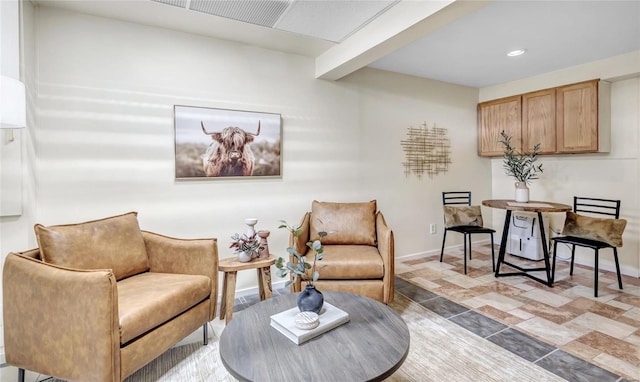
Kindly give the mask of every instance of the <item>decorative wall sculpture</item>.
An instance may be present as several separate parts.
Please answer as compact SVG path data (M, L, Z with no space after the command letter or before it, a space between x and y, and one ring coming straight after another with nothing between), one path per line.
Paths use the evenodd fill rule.
M448 167L451 162L450 153L450 143L447 129L436 127L435 122L430 129L425 122L418 128L409 127L407 131L407 139L400 142L405 152L405 161L402 163L405 169L405 176L413 174L420 178L426 173L431 178L439 173L448 171Z

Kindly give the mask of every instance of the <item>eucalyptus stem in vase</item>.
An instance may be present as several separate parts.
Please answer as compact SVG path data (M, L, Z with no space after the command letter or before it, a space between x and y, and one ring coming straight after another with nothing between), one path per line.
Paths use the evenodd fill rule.
M305 244L313 253L313 263L309 262L306 255L298 254L297 247L297 242L302 232L301 227L293 227L287 224L286 221L281 221L279 228L287 229L293 237L293 246L287 248L287 252L291 255L288 262L283 257L279 257L276 262L276 267L278 268L277 275L284 278L287 275L292 275L291 279L286 281L285 286L289 286L300 278L305 281L306 287L300 293L298 297L297 304L300 311L311 311L319 314L323 305L324 299L322 293L315 288L315 283L319 278L319 273L316 269L316 263L323 258L324 247L320 240L310 241ZM317 233L320 239L327 236L327 232L322 231Z
M303 230L299 227L293 227L287 224L286 221L281 221L282 224L277 228L285 228L294 236L294 246L286 249L288 253L296 259L296 262L289 261L285 263L285 258L279 257L276 262L276 266L278 269L278 276L283 277L289 274L295 276L285 283L285 287L290 286L299 277L306 282L307 286L313 286L319 277L319 273L316 269L316 262L323 259L323 246L320 240L310 241L306 243L308 248L315 252L312 263L307 261L307 256L299 254L296 249L296 243ZM318 236L322 238L326 236L328 232L318 232ZM309 269L312 277L308 277L307 272Z

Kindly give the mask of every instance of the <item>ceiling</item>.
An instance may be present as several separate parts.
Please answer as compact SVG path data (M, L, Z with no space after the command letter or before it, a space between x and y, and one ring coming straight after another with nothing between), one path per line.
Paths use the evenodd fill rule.
M640 1L556 1L348 0L95 0L76 1L41 0L33 2L39 5L61 7L85 13L215 37L316 58L316 77L335 80L365 66L468 86L481 88L614 56L640 50ZM526 54L516 57L507 57L507 52L515 49L526 49Z

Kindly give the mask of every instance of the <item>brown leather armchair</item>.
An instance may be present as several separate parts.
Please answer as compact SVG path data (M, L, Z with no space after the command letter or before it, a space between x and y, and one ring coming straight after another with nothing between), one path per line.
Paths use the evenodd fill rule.
M300 224L301 234L297 239L291 234L290 239L290 246L295 246L299 254L306 255L308 250L306 242L319 239L317 232L324 231L330 233L320 241L325 245L323 259L316 264L320 277L315 284L318 290L350 292L372 298L387 304L393 301L394 291L394 239L393 232L387 225L381 212L377 211L376 200L363 203L335 203L312 201L312 211L305 214ZM291 286L292 293L301 291L301 281L299 277Z
M5 260L3 275L4 321L4 342L7 363L19 367L19 380L23 381L25 369L71 381L92 381L111 382L123 380L198 328L203 325L205 345L207 341L207 323L215 318L218 280L217 239L181 240L139 230L136 212L122 215L80 224L46 227L39 225L35 227L39 248L20 253L10 253Z

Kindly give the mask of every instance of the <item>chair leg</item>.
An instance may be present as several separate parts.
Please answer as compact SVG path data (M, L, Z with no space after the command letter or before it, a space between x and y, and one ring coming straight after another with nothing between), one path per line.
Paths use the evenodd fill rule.
M208 322L203 325L203 345L208 345Z
M491 241L491 246L492 264L492 272L495 272L495 261L494 240L493 233L490 233Z
M552 270L551 274L552 284L555 280L555 276L556 262L557 250L557 246L558 242L554 240L553 243L554 243L552 257L553 255L552 264Z
M472 260L472 236L471 234L467 235L469 236L469 260Z
M620 289L622 290L623 288L619 263L617 251L617 248L614 247L613 249L615 265L616 265L617 276L618 280L619 288Z
M464 261L464 273L466 276L467 272L467 234L464 234L464 251L463 255Z
M443 260L443 255L445 244L446 236L447 232L446 228L444 231L442 245L440 258L440 262L444 261Z
M21 368L19 368L18 371L18 382L24 382L25 378L25 369Z
M594 273L594 297L598 297L598 271L599 265L598 267L599 259L599 252L597 248L595 250L595 254Z
M570 266L570 275L573 275L574 264L575 252L575 245L572 245L571 261Z

